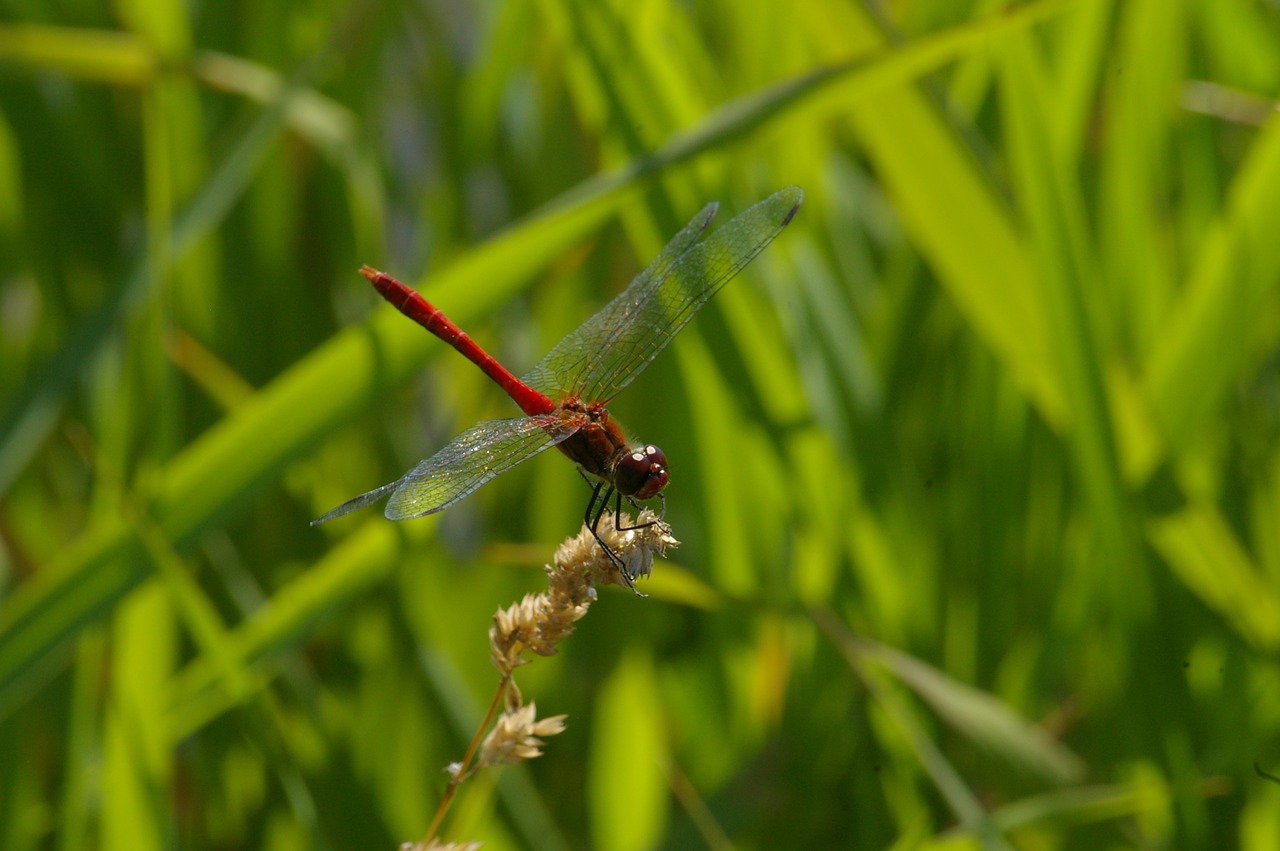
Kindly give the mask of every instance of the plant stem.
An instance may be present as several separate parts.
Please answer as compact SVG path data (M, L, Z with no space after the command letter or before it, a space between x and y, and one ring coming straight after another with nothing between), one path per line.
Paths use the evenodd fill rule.
M496 692L488 710L471 741L458 770L453 773L434 817L422 842L424 848L432 841L439 829L456 793L457 788L468 775L468 769L494 717L498 707L502 701L511 678L511 673L507 672L501 676Z

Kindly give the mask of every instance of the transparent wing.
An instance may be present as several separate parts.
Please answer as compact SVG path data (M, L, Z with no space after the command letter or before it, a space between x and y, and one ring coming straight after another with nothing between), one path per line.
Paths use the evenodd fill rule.
M385 513L388 518L398 520L414 518L441 511L470 494L496 476L572 435L582 424L551 414L482 422L462 433L438 452L418 464L401 478L346 502L314 521L313 525L333 519L373 503L391 494Z
M793 217L803 198L803 190L793 186L782 190L749 208L709 235L704 242L696 242L716 209L710 204L673 239L656 258L623 292L558 344L524 378L525 382L553 397L568 392L587 400L608 402L643 370L711 297L777 236Z
M592 360L591 344L601 339L607 329L607 314L616 313L616 306L629 293L653 282L665 279L678 262L700 238L718 210L718 202L711 202L678 233L631 283L627 289L585 323L554 346L521 380L554 399L567 391L576 391L574 383Z

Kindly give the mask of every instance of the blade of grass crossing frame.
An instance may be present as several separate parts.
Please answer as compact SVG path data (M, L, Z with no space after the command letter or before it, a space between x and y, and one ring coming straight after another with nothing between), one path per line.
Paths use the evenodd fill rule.
M605 851L639 851L655 847L666 832L669 794L662 771L668 748L661 734L663 707L657 703L658 684L654 681L653 660L637 647L623 656L609 677L600 688L592 726L593 736L587 779L587 799L595 848ZM618 778L628 778L625 793L616 786Z
M903 219L943 285L978 334L1000 357L1049 422L1060 425L1067 420L1066 400L1047 347L1045 307L1034 284L1034 267L1006 206L972 154L936 108L911 85L869 94L852 114L860 138ZM879 31L867 21L868 34L880 39Z
M177 655L177 636L169 600L158 585L135 595L121 608L113 626L111 694L111 710L107 712L103 758L103 797L102 845L104 849L166 849L172 829L170 805L162 790L170 788L171 746L164 723L166 684Z
M1272 120L1255 140L1249 154L1233 181L1224 211L1204 241L1188 279L1146 361L1146 384L1154 409L1175 454L1190 445L1219 409L1243 365L1258 355L1249 345L1280 289L1280 241L1275 238L1275 223L1280 220L1280 121Z
M1060 147L1048 136L1049 126L1042 106L1047 100L1041 69L1030 39L1020 36L1009 39L1001 71L1004 112L1019 203L1028 224L1039 271L1037 281L1048 309L1048 341L1072 415L1068 435L1078 480L1088 496L1093 524L1107 562L1115 568L1094 574L1120 582L1110 596L1114 605L1133 607L1143 598L1131 582L1121 582L1126 576L1134 580L1141 574L1130 569L1140 563L1140 549L1119 468L1096 345L1087 305L1084 281L1097 273L1084 226L1083 200L1070 182L1075 164L1060 161Z

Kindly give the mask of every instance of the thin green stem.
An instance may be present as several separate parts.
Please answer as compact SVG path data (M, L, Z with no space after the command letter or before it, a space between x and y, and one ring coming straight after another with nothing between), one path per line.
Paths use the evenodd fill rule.
M456 790L469 774L469 767L480 747L486 733L492 723L498 708L502 702L511 679L511 672L506 672L501 678L496 692L488 710L471 741L458 770L453 773L433 819L422 841L424 848L434 839L456 794Z

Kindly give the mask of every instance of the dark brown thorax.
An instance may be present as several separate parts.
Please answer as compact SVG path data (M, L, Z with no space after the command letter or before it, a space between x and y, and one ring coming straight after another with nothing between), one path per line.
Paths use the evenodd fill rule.
M631 448L621 426L611 418L606 408L599 403L583 403L580 399L572 398L561 404L561 410L567 415L586 415L590 421L556 447L588 473L609 483L623 496L647 499L657 495L667 483L666 458L660 450L650 444Z

